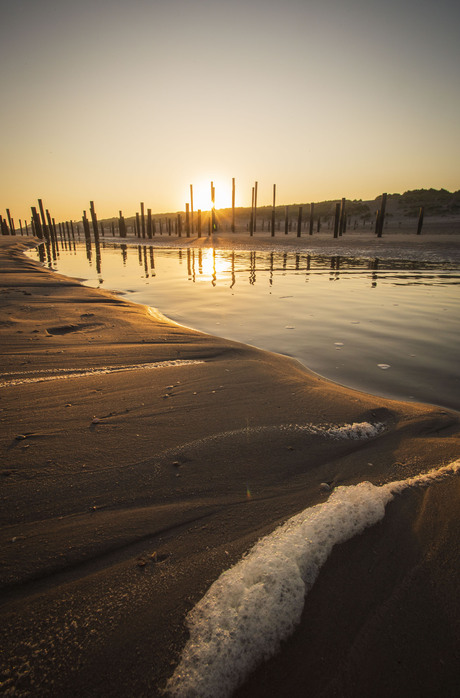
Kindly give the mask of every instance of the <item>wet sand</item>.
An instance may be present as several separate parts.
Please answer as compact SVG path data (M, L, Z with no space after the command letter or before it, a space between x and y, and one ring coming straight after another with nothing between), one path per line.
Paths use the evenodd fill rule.
M187 636L183 618L212 582L258 539L295 513L327 498L320 484L347 485L366 479L376 484L408 477L459 458L459 414L444 409L386 400L339 387L309 372L295 361L181 327L144 308L52 273L21 255L28 240L2 239L0 253L2 312L0 330L2 360L0 402L2 464L0 472L1 494L1 691L8 696L156 696L174 669ZM384 521L334 550L307 599L301 625L277 656L261 667L238 692L243 696L290 696L310 693L326 696L456 696L460 677L459 530L460 479L454 476L427 487L404 492L389 505ZM372 440L318 442L307 433L291 434L280 427L287 424L338 425L365 421L386 423L386 431ZM451 255L447 241L422 253ZM206 238L189 244L210 244Z

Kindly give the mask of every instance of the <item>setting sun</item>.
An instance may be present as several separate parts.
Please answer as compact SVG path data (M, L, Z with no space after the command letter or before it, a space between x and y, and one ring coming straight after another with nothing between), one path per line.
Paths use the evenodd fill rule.
M199 208L203 211L208 211L212 209L211 188L211 182L213 183L215 191L215 209L227 208L231 208L232 202L232 179L227 180L223 178L212 179L211 177L207 180L203 178L196 183L192 183L193 189L193 208L196 212ZM187 203L191 202L190 193L190 187L185 200Z

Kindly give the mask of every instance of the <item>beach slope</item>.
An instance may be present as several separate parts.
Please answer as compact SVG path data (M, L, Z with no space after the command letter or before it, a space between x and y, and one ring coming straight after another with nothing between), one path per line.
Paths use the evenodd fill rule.
M331 489L368 480L376 485L408 478L459 458L459 414L436 407L391 401L343 388L313 374L293 360L181 327L156 312L51 272L22 255L32 241L10 238L1 240L0 395L1 445L0 611L1 693L19 696L156 696L174 671L188 636L184 618L213 581L259 539L301 510L327 500ZM406 490L392 500L382 521L333 550L307 598L300 625L276 656L258 668L239 691L242 696L292 696L310 693L327 696L453 695L459 681L459 476L452 476L428 486Z

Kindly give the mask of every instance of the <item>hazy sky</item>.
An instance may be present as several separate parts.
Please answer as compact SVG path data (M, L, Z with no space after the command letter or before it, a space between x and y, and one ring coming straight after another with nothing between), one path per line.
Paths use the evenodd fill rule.
M231 178L236 177L237 205L250 205L253 180L259 181L259 204L271 203L273 182L277 184L279 204L337 198L372 198L384 191L397 192L424 187L460 189L460 2L454 0L114 0L0 0L0 85L1 89L0 214L9 206L16 220L30 217L30 207L41 197L56 219L78 219L93 199L99 217L135 213L141 200L155 212L183 210L193 183L196 208L209 208L210 179L215 181L217 207L231 204Z

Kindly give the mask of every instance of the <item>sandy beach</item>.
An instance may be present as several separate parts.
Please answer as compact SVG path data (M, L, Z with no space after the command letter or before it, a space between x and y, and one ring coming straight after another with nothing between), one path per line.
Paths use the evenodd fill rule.
M369 481L375 486L406 479L449 464L460 458L459 413L432 406L392 401L340 387L308 371L296 361L182 327L150 309L57 275L23 255L34 239L2 237L0 247L0 319L1 519L0 694L7 696L159 696L179 662L187 637L186 616L221 573L236 563L256 541L302 510L326 502L333 488ZM383 520L333 549L305 601L300 624L275 656L259 665L236 692L236 696L457 696L460 679L460 525L460 477L450 474L423 486L408 487L389 502ZM450 231L436 237L390 234L381 240L356 234L338 242L324 235L312 242L240 236L237 244L261 249L272 244L341 253L460 262L458 235ZM355 424L380 425L363 438L327 438L329 432ZM234 245L230 233L209 239L181 239L181 245ZM154 244L180 244L165 237Z

